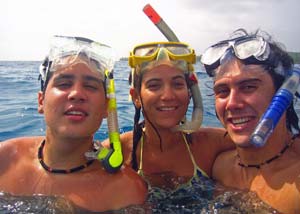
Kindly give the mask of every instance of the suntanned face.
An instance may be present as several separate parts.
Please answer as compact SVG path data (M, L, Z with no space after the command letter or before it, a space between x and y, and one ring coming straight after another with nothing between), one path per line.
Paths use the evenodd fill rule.
M175 126L179 123L186 113L188 107L189 101L189 95L187 85L184 74L181 70L174 67L170 67L169 65L160 65L147 72L143 76L140 94L143 105L143 111L146 112L146 115L157 128L165 128L169 129Z
M246 147L250 145L249 142L250 136L254 130L260 119L260 118L269 105L275 91L271 76L259 65L244 65L239 61L234 59L220 68L221 70L220 74L216 76L214 87L216 111L219 119L228 132L233 141L239 146Z
M71 65L60 70L55 71L48 84L44 94L40 91L39 96L39 112L44 114L47 130L54 135L72 138L83 138L92 136L98 129L101 124L103 118L106 117L107 113L105 93L102 80L100 78L100 73L92 72L86 64L79 61L79 62Z

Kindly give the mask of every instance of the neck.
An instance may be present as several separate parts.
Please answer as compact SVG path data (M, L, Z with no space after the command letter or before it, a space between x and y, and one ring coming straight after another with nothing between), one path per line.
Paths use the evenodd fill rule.
M259 169L263 166L269 164L274 161L280 158L288 149L292 144L293 143L296 136L291 137L287 136L286 138L282 139L281 140L281 141L276 142L271 139L267 142L265 146L261 148L238 148L237 150L237 154L238 162L239 166L249 168L255 168Z
M48 164L49 166L54 168L61 167L69 168L75 165L81 164L85 162L86 160L84 153L92 149L93 139L92 137L78 139L78 138L74 139L66 138L55 138L48 135L45 140L45 144L43 150L43 156L44 162Z

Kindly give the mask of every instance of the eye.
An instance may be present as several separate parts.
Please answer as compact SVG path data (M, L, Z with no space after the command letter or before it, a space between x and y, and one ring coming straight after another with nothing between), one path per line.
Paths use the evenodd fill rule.
M244 84L240 86L240 89L245 93L250 93L254 91L258 88L256 84Z
M179 89L186 88L186 82L183 80L177 80L173 82L173 84L174 88Z
M154 90L159 90L161 88L162 84L160 81L154 80L155 81L150 81L146 83L145 87L147 88L145 89Z
M88 83L84 84L84 87L91 90L98 90L99 89L99 85L95 84Z
M67 80L63 81L60 81L56 82L54 86L60 89L66 89L72 86L73 85L72 81L68 81Z
M214 93L217 98L223 98L227 97L230 92L229 88L225 87L219 87L214 89Z

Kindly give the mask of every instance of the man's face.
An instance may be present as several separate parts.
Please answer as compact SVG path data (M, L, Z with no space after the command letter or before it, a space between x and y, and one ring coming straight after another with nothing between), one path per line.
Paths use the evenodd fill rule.
M39 96L39 112L44 114L47 127L47 132L49 132L56 136L73 137L85 137L92 136L97 131L101 124L102 120L107 114L107 102L105 97L105 93L103 85L103 82L99 73L91 71L88 65L79 60L78 62L71 65L60 70L55 71L48 84L44 94L40 91Z
M238 60L234 59L229 62L221 66L219 76L217 72L214 84L215 102L217 114L223 126L225 127L233 141L239 146L245 147L250 145L249 142L250 137L261 117L269 105L272 98L275 92L274 85L271 77L260 65L244 65Z

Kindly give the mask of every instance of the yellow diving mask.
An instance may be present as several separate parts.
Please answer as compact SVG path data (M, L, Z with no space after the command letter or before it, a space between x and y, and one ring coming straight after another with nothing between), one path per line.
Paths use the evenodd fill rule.
M131 78L131 83L133 88L135 84L134 82L137 75L140 76L144 72L152 68L160 65L165 64L176 67L183 71L186 75L188 84L191 92L194 106L192 116L192 120L188 121L183 117L183 123L178 125L174 127L174 131L182 131L188 133L196 131L201 126L203 115L202 117L203 111L202 100L200 91L198 83L198 79L194 69L193 65L196 61L196 57L195 52L188 44L180 42L155 42L143 44L136 46L130 54L128 61L129 64L132 69Z
M179 42L154 42L152 43L147 43L136 46L130 54L129 59L129 64L133 69L137 66L145 67L144 66L148 64L146 63L152 62L160 58L166 58L170 61L183 61L189 64L194 64L196 60L196 58L195 51L191 48L190 48L188 44ZM161 53L167 56L160 57Z

